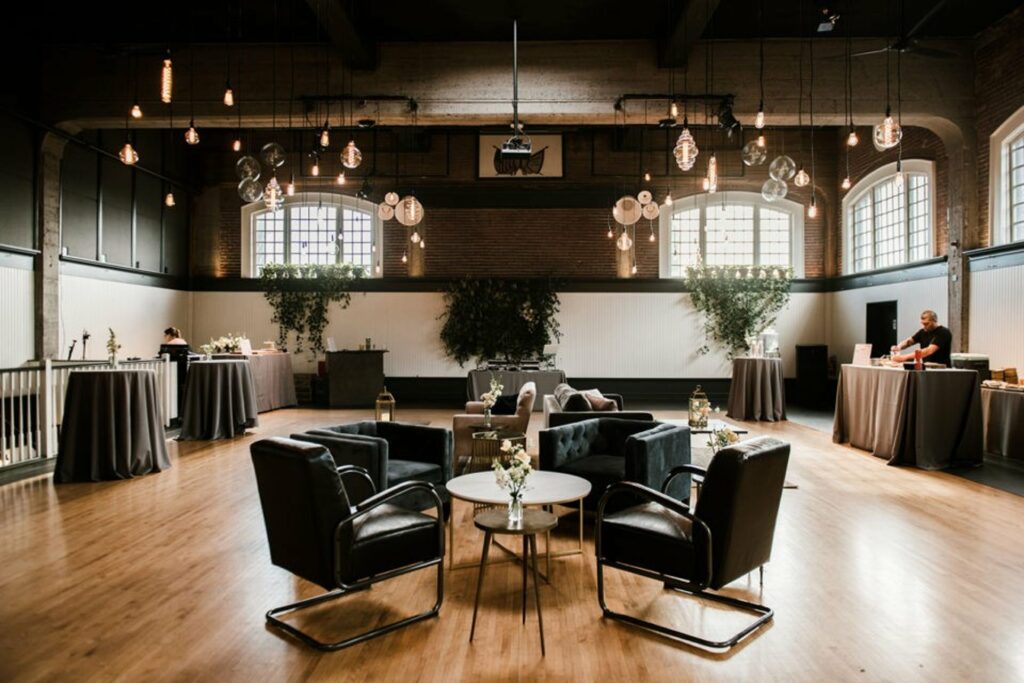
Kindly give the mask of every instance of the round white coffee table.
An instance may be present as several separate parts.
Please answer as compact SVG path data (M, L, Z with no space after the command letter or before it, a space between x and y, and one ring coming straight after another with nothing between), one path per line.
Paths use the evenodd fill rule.
M523 498L524 505L548 508L553 505L569 505L577 502L579 514L578 536L579 540L576 548L552 553L550 546L550 537L546 538L547 573L550 573L550 558L583 553L583 499L591 492L591 484L583 478L567 474L548 471L534 471L529 476ZM494 471L483 471L456 477L447 482L446 488L451 498L449 533L449 569L455 569L479 566L477 562L467 562L456 565L454 556L455 538L455 501L459 500L481 505L502 506L507 505L509 498L508 492L496 485Z

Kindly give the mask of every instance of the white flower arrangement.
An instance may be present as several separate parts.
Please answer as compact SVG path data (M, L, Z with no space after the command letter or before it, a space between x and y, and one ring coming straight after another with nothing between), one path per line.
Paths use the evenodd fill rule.
M480 398L485 410L490 410L495 404L498 398L502 395L503 387L493 376L490 381L490 391L482 394Z
M208 355L214 353L241 353L241 341L247 338L242 335L236 335L228 334L217 339L211 339L209 343L201 346L199 350Z
M495 459L492 465L497 485L502 489L508 491L513 500L520 499L526 487L526 480L532 472L531 460L524 447L520 444L514 444L508 439L504 439L499 450L507 458L504 462L500 459Z
M719 450L737 442L740 438L730 427L726 426L722 428L713 430L707 444L712 450L716 454Z

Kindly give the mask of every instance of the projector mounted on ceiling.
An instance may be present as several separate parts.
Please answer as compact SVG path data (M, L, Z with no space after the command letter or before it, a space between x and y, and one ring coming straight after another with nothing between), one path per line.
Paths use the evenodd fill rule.
M506 160L528 158L532 152L532 143L529 137L524 135L518 117L518 85L517 20L513 20L513 27L513 135L501 145L498 155L500 159Z

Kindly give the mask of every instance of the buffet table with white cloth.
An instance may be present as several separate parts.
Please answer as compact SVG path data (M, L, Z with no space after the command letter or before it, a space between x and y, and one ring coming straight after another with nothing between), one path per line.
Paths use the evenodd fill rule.
M979 465L982 461L982 418L978 376L974 370L942 369L914 371L878 366L858 366L846 364L842 366L838 386L833 431L833 442L846 443L888 460L888 464L897 465L904 464L932 470L965 465Z

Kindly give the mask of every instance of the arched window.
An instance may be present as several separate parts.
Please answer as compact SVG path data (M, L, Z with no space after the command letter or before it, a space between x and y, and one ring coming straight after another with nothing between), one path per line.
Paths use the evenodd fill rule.
M890 267L931 258L935 255L933 234L934 216L933 188L934 184L934 162L922 160L902 160L901 173L897 174L895 162L880 167L863 178L847 193L842 202L844 237L843 271L847 273L855 273Z
M1024 107L1021 107L996 130L990 138L989 197L991 244L1004 244L1024 240Z
M261 201L250 204L242 208L242 273L244 277L258 277L264 265L272 263L315 264L345 263L365 267L367 277L380 276L379 259L382 251L381 226L374 203L345 195L312 193L303 193L287 198L281 210L276 212L268 211Z
M792 267L797 278L803 276L803 211L801 205L788 200L767 201L757 192L727 191L709 195L697 195L678 200L670 207L663 207L660 220L661 233L660 272L662 277L685 277L687 268L702 263L709 265L759 265Z

